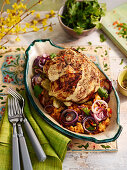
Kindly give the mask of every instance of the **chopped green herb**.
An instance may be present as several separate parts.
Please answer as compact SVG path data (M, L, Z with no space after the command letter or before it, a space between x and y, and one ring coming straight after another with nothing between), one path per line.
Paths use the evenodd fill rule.
M101 57L104 57L102 54Z
M87 48L83 47L79 47L75 50L79 51L77 50L82 50L82 51Z
M76 51L77 49L77 52L80 48L81 47L77 47Z
M106 49L105 51L105 55L109 54L108 53Z
M97 52L97 50L94 50L94 52Z
M100 34L100 42L102 42L106 41L106 39L103 34Z
M57 56L55 55L57 54L54 53L50 54L50 58L53 59L53 58Z
M83 50L82 51L86 48L83 47L79 49Z
M22 46L22 50L25 51L25 50Z
M1 56L0 56L1 59L3 57Z
M120 65L124 64L123 63L123 59L121 59Z
M106 68L106 69L103 70L105 71L110 70L108 69L110 68Z
M108 66L106 62L104 65L104 68Z
M101 48L103 47L99 46L97 47L96 48L96 49Z
M122 68L125 69L127 68L127 67L127 65Z
M92 42L89 41L88 44L91 45L92 45Z

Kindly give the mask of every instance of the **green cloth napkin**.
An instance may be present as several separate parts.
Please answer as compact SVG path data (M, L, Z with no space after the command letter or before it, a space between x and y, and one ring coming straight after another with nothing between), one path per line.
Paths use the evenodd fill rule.
M38 161L34 151L27 135L24 130L24 134L28 148L29 151L32 164L34 170L61 170L62 168L62 162L64 159L67 149L67 145L70 141L71 140L53 128L47 123L43 120L29 102L25 91L22 91L21 94L24 97L25 101L24 113L32 127L36 134L39 140L41 145L45 152L47 156L47 158L44 162L40 162ZM8 122L7 109L7 105L6 103L5 113L3 119L3 120L0 131L0 170L11 170L12 168L12 124Z

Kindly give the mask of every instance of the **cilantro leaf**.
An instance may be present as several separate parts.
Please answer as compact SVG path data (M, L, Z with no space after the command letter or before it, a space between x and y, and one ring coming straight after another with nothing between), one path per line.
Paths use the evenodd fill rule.
M53 58L57 56L55 55L57 54L54 53L50 54L50 58L53 59Z
M123 59L121 59L120 65L124 64L123 63Z
M91 45L92 45L92 42L89 41L88 44Z

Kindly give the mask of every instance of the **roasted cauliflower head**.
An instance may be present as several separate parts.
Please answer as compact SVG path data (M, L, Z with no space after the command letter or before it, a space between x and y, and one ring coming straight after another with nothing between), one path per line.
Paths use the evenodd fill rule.
M62 101L65 102L69 101L78 103L82 103L86 101L91 98L92 95L97 91L100 86L100 73L98 69L95 64L88 59L85 55L79 52L72 48L69 48L62 50L58 53L56 57L50 60L47 60L43 68L43 71L50 82L49 95L52 96L56 97L57 99Z

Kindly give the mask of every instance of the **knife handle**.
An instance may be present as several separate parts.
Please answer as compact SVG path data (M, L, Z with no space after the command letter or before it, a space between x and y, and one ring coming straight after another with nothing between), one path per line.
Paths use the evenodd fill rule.
M16 125L17 124L13 123L13 131L12 146L13 150L12 151L13 165L12 163L13 167L13 170L20 170L20 163L19 150L19 146L17 134Z
M25 117L24 120L23 119L25 129L28 135L28 137L29 137L35 152L39 161L45 161L46 157L46 155L43 150L36 136L34 131L33 130L31 126Z
M17 124L18 128L18 133L19 139L20 147L22 158L24 170L33 170L32 165L29 154L26 143L25 138L24 138L22 129L21 124Z

